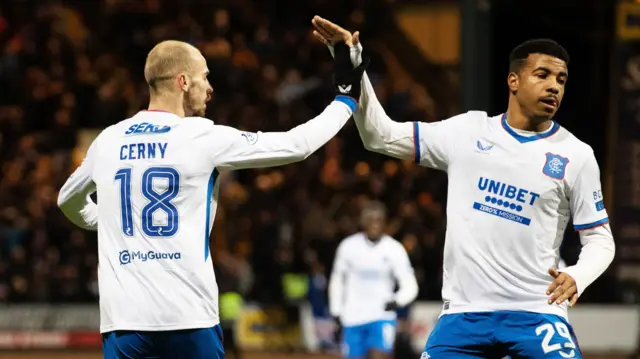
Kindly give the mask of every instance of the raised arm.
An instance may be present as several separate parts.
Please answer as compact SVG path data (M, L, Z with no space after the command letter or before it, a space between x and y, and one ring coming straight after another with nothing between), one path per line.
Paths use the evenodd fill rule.
M446 120L431 123L419 122L408 122L402 123L394 121L386 114L382 106L376 97L373 87L366 73L362 76L362 91L358 107L353 116L365 148L369 150L404 160L413 159L416 163L429 167L443 170L447 169L451 159L452 148L455 138L465 128L460 120L464 119L465 114L459 115ZM362 46L359 40L359 32L352 34L341 27L327 20L317 16L311 21L315 29L313 35L327 46L333 55L333 44L337 41L343 41L350 45L350 56L353 66L358 66L362 60Z
M97 206L89 196L96 191L96 186L92 179L96 141L94 141L89 148L86 156L82 163L67 180L59 192L57 203L59 207L65 215L71 222L80 227L89 230L97 230L98 221Z
M419 148L416 144L416 131L417 123L407 122L404 123L393 121L386 113L376 96L372 85L366 73L365 73L362 80L363 89L358 108L353 116L361 138L366 149L393 157L405 160L415 160L420 158Z
M240 131L229 127L215 126L213 131L219 132L216 137L220 136L220 131L229 142L227 146L215 157L221 159L220 169L235 169L269 167L284 165L304 160L335 136L351 116L356 106L355 100L339 95L321 114L305 123L285 132L261 132L253 133Z
M361 84L362 88L358 109L354 114L354 119L358 128L360 136L366 149L401 159L411 159L416 158L416 147L414 143L414 125L410 123L399 123L390 119L377 99L372 85L365 72L362 78ZM353 34L332 22L316 15L312 21L314 28L313 35L327 46L334 57L334 44L338 42L345 42L350 48L350 59L354 67L362 64L362 46L359 40L359 32Z
M228 131L229 142L222 152L218 153L217 158L222 161L217 165L222 168L229 168L233 169L267 167L282 165L300 161L308 157L337 134L354 112L361 92L361 78L368 64L367 60L354 69L350 57L350 50L344 43L336 44L334 64L334 84L336 96L333 102L318 116L313 119L286 132L255 133L241 132L227 127L222 131Z
M358 107L353 116L365 148L369 150L404 160L412 160L417 164L436 169L447 170L452 158L456 137L464 132L467 118L469 113L461 114L444 120L429 123L423 122L395 122L387 115L375 95L374 90L365 72L362 79L363 89Z

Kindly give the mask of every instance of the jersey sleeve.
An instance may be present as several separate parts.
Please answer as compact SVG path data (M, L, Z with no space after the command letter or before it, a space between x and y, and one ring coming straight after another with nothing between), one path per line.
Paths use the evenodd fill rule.
M245 132L224 126L212 126L210 143L216 148L210 154L215 165L221 169L235 169L269 167L278 166L296 162L303 160L312 154L337 134L351 116L356 105L354 101L340 98L336 98L321 114L305 123L285 132ZM221 141L223 146L216 145L216 140Z
M574 227L576 231L586 230L607 224L609 220L604 204L601 186L599 168L592 150L578 174L570 191L570 204Z
M362 92L358 106L358 110L353 115L359 134L365 148L368 150L404 160L409 160L413 159L415 155L415 151L413 139L413 124L410 122L397 122L392 120L386 113L384 109L376 97L374 89L365 71L362 80Z
M399 280L408 276L413 276L414 271L407 253L404 247L398 242L397 248L394 248L393 253L391 260L392 270L395 278Z
M348 262L347 257L345 251L345 246L344 242L338 246L334 260L332 268L332 273L341 275L345 273L348 268Z
M97 206L89 196L96 191L96 187L92 177L94 168L96 140L91 145L88 150L85 158L81 164L66 181L59 192L57 203L59 207L65 215L71 222L80 227L89 230L96 230L98 223L98 211Z
M609 224L604 225L585 230L580 231L580 238L582 246L578 260L575 265L559 269L560 272L565 272L571 276L576 282L577 292L579 296L583 294L584 290L592 283L606 270L613 260L615 255L615 244Z
M456 138L464 128L463 121L469 113L462 114L442 121L430 123L422 122L395 122L385 113L384 109L377 99L373 88L365 72L362 79L363 89L358 109L354 114L354 119L365 148L369 150L404 160L411 160L420 165L437 169L446 170L450 161L452 149Z
M392 271L398 283L399 288L395 295L395 302L401 307L403 307L414 301L418 294L419 289L417 281L407 253L404 247L399 242L395 242L394 245L393 255L391 259Z
M343 301L345 282L345 277L348 265L346 256L345 255L345 247L344 242L338 246L334 260L332 271L329 282L328 290L329 310L331 315L338 318L341 314L343 309Z
M451 162L453 150L457 137L459 137L463 131L464 121L468 116L468 114L461 114L445 120L430 123L418 122L413 122L413 140L415 153L414 157L417 164L436 169L446 170Z

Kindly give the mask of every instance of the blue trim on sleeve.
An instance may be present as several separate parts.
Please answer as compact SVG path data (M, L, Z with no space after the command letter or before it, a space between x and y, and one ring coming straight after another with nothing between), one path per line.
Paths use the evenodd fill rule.
M574 230L577 231L585 230L590 229L609 223L609 219L607 216L606 218L593 222L585 224L574 224Z
M342 95L337 95L334 100L345 104L350 108L352 112L356 112L355 111L357 107L357 103L356 100L351 97Z
M417 164L421 163L420 162L421 153L420 149L419 132L419 125L418 121L413 123L414 147L414 162Z
M208 260L209 256L210 236L210 232L211 210L211 206L213 191L219 172L216 168L212 172L208 182L207 188L206 209L205 234L204 242L205 262Z

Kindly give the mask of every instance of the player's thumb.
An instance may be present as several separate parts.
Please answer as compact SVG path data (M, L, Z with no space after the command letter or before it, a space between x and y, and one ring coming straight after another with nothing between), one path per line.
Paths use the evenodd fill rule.
M359 31L357 31L352 35L352 39L353 45L355 45L359 44Z
M556 268L549 268L548 272L550 276L551 275L554 279L555 278L559 276L559 273Z

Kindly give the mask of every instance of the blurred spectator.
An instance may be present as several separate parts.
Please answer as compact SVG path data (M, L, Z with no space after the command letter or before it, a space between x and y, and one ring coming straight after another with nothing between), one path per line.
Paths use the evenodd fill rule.
M339 346L334 339L334 333L336 329L334 320L329 313L327 292L328 278L325 268L319 261L316 253L312 250L307 250L305 259L310 268L308 299L314 320L315 332L319 342L319 348L321 352L335 353L339 353Z

